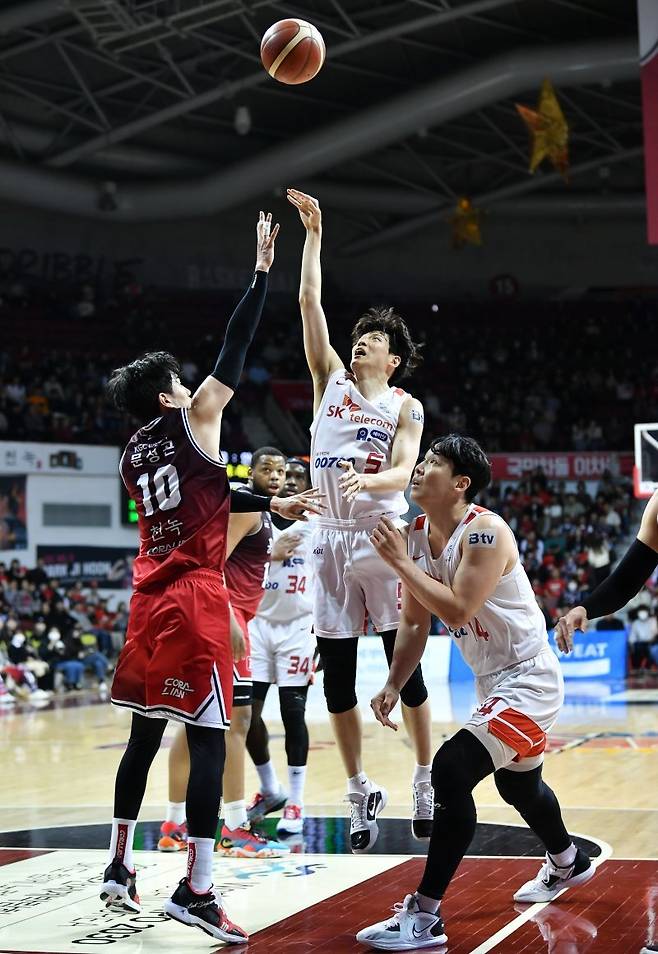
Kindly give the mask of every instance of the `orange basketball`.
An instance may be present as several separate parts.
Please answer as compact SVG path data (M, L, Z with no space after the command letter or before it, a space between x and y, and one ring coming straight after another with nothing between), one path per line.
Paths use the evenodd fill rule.
M326 50L322 35L312 24L300 19L286 19L274 23L263 36L260 49L262 62L268 73L278 81L287 84L299 84L307 82L317 75L324 62Z

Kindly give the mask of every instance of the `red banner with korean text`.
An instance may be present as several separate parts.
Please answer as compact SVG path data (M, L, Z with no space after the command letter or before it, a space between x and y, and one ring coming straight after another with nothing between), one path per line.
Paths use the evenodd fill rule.
M488 455L492 465L492 476L494 480L520 480L536 469L540 467L549 479L580 480L598 480L606 470L616 476L632 476L633 458L631 454L591 451L593 452L521 452L513 454L494 454Z

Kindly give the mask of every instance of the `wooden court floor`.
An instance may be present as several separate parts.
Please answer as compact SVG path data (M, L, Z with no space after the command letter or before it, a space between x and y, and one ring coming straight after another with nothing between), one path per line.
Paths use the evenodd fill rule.
M586 951L638 951L658 928L658 687L624 688L615 702L589 701L586 694L567 706L551 737L544 775L559 796L568 829L600 846L599 872L590 884L531 914L510 902L514 888L535 873L540 861L522 846L520 819L499 797L492 782L484 781L475 792L480 825L497 832L495 857L468 857L444 902L450 952L521 951L577 954ZM139 924L115 923L98 907L97 880L105 861L105 845L96 828L110 819L115 769L122 754L129 723L127 714L84 694L65 698L66 706L6 712L0 715L0 846L0 879L0 951L50 952L95 950L106 944L119 953L211 947L206 935L161 922L160 903L182 874L184 858L143 851L138 856L144 911ZM417 885L423 847L395 853L357 857L323 852L294 854L280 862L216 860L215 883L222 884L230 914L251 932L250 951L335 952L365 950L353 940L361 926L388 915L388 907ZM402 728L396 735L367 720L364 727L365 770L390 791L386 817L408 818L413 755ZM306 814L320 820L346 815L342 772L328 721L310 721L311 747L306 795ZM171 727L152 769L142 815L144 821L160 822L166 800L166 749ZM285 758L281 723L270 718L272 757L285 781ZM460 724L456 721L433 724L435 746ZM257 776L248 768L247 795L256 789ZM23 849L11 832L31 832ZM92 833L84 843L74 837L78 831ZM51 829L48 843L39 834Z

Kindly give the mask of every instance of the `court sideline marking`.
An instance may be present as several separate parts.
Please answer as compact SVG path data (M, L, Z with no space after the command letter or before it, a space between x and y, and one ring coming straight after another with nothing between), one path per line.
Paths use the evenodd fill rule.
M486 954L529 921L538 913L554 901L555 897L552 901L534 903L524 912L515 918L476 948L469 952L469 954ZM584 836L574 832L577 837L584 837L600 846L602 855L592 859L592 863L596 869L611 857L613 853L610 845L606 842L591 836ZM555 898L559 897L569 888L564 888Z

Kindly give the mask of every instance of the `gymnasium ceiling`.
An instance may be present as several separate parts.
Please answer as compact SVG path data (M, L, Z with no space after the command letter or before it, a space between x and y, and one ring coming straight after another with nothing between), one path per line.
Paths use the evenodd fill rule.
M317 192L359 228L354 251L412 233L465 194L485 208L498 204L519 215L636 214L641 210L643 186L642 131L635 0L349 0L303 0L300 6L280 0L15 0L0 9L0 198L74 214L128 221L169 219L213 214L292 184ZM286 87L269 78L259 63L259 38L272 22L292 15L311 20L323 33L329 55L317 79L300 87ZM552 77L571 127L572 184L568 187L550 170L528 176L528 135L513 106L518 100L534 107L543 76ZM102 182L116 182L115 210L101 209Z

